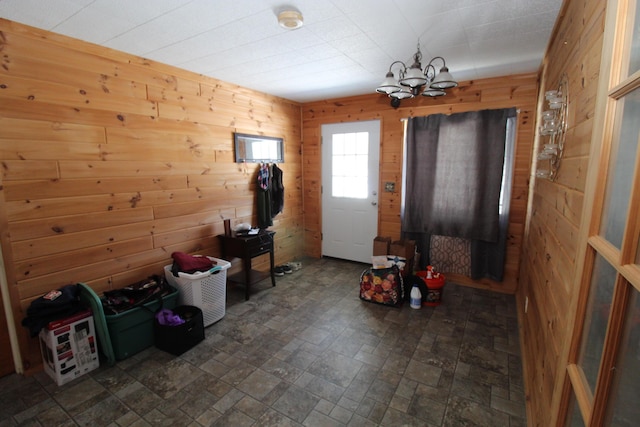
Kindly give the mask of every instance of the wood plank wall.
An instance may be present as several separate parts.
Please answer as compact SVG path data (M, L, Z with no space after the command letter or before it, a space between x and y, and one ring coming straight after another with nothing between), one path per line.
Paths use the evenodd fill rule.
M162 274L174 251L221 256L217 235L223 232L223 218L230 218L233 225L242 222L256 223L254 183L257 166L234 164L233 132L283 137L285 142L284 182L286 199L283 212L274 219L277 263L293 260L302 250L301 105L140 58L0 19L0 144L1 180L0 237L16 325L20 322L30 301L51 289L79 281L89 283L98 293L140 280L152 274ZM41 364L37 341L29 338L24 327L17 326L26 371ZM268 259L264 256L255 263L256 269L268 269Z
M603 37L606 2L595 0L570 1L564 3L543 63L540 92L556 88L562 74L567 73L569 84L568 130L563 158L556 182L536 180L532 195L530 221L525 239L517 299L522 321L524 372L528 393L527 399L529 419L528 425L545 427L555 425L556 420L562 425L563 419L559 415L560 395L566 379L566 350L573 333L568 324L574 313L570 312L571 302L577 292L575 264L577 235L584 224L580 223L582 213L589 152L591 141ZM528 299L528 311L524 313L525 299Z
M397 110L390 106L388 97L376 94L303 104L303 155L305 252L316 257L321 256L321 130L322 124L371 120L381 120L381 143L378 235L399 239L401 231L400 213L403 154L403 124L401 119L440 113L448 114L469 111L515 107L519 110L515 159L514 185L510 208L511 212L509 227L508 249L504 282L499 283L487 280L475 281L459 276L449 278L468 285L512 293L516 290L527 204L538 85L535 74L462 82L446 96L434 99L423 97L404 101ZM395 182L395 192L382 192L385 182ZM455 75L455 67L451 64L451 72Z

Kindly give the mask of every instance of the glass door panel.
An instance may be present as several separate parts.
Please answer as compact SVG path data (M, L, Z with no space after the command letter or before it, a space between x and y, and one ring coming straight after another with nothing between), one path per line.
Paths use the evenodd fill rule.
M603 349L616 277L616 270L599 255L595 258L595 264L591 278L589 297L584 325L582 344L578 364L582 369L592 392L595 390L596 382Z
M576 397L574 393L571 394L571 399L569 403L568 415L565 424L568 427L585 427L585 426Z
M640 24L640 10L636 1L629 1L629 16L634 16L630 25L633 25L633 31L630 45L631 45L629 56L629 64L627 76L632 74L640 69Z
M640 405L638 401L640 394L640 300L639 293L633 289L626 315L624 332L614 372L614 379L609 404L608 425L626 427L638 426L640 422Z
M584 192L594 196L588 228L594 230L600 238L590 235L587 250L583 252L585 270L578 283L582 284L578 301L578 316L574 332L571 359L576 360L577 366L570 363L568 370L573 392L565 396L568 405L563 408L565 425L594 427L609 426L640 426L640 295L640 276L637 271L640 264L639 220L640 190L638 145L640 137L640 6L638 0L608 0L606 6L605 41L603 45L600 78L601 87L608 86L607 95L599 94L594 122L603 124L594 126L598 131L591 143L595 145L592 155L601 156L604 161L588 171L591 186ZM577 406L576 396L581 397L582 412Z
M332 144L332 182L331 191L333 197L343 197L350 198L365 199L369 197L369 179L368 172L369 154L368 150L369 146L369 132L354 132L352 133L337 133L333 135Z
M621 118L617 127L617 143L614 143L611 149L602 219L600 226L600 234L617 248L621 248L628 212L629 203L633 181L637 148L640 131L640 89L636 89L622 98L618 103L618 109L617 113Z

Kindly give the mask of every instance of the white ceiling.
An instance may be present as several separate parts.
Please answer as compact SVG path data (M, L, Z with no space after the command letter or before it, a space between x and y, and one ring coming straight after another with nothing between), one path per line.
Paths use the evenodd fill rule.
M454 78L460 81L537 71L563 0L283 0L194 0L0 0L0 17L98 44L295 101L301 102L372 93L383 80L391 62L401 60L410 65L419 38L424 65L434 56L443 56ZM296 30L285 30L278 25L276 15L283 6L292 6L304 15L304 26Z

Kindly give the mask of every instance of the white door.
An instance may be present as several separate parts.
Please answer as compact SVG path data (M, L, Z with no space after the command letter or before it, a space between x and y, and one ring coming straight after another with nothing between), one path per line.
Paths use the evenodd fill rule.
M349 260L370 263L373 249L373 240L377 234L378 220L378 190L380 131L380 120L322 125L322 255Z

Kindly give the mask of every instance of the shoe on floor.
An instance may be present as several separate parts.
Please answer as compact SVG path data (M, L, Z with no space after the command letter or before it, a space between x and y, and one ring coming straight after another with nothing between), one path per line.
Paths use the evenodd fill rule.
M292 269L289 265L286 264L281 266L280 267L285 274L291 274L293 270Z
M278 266L274 268L274 272L275 276L280 276L278 277L284 276L284 272L281 266Z

